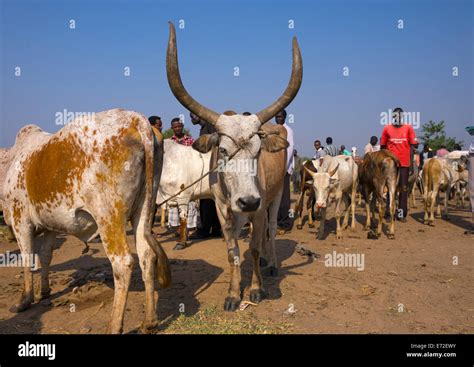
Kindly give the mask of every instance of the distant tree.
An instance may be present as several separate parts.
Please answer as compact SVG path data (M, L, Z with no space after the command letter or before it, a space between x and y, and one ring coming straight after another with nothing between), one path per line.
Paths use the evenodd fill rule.
M429 122L422 125L422 135L420 139L423 144L427 144L434 152L444 146L449 150L454 150L454 145L458 144L462 147L464 143L463 141L458 141L452 137L447 137L445 131L445 122L441 121L437 123L430 120Z
M170 128L166 130L162 133L164 139L170 138L170 137L174 135L174 133L172 129ZM183 132L185 132L183 133L189 136L192 136L189 130L185 128Z

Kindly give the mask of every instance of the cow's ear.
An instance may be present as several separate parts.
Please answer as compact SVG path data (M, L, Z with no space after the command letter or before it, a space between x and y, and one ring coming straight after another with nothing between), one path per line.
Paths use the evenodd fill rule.
M284 138L278 135L274 134L265 134L261 139L262 149L266 151L271 153L280 151L281 150L286 149L289 145L288 141Z
M199 137L192 145L193 149L194 149L201 153L208 153L212 148L218 144L219 138L218 134L217 133L213 133L211 134L205 134Z

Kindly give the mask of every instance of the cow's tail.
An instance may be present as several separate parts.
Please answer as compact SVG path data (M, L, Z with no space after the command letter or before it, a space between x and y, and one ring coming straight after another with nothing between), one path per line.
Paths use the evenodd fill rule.
M157 256L157 271L158 281L161 287L168 287L171 282L171 275L168 258L165 252L157 240L153 237L152 232L154 209L160 179L163 160L163 140L160 132L154 132L144 117L143 119L146 123L141 122L136 125L139 132L143 143L145 156L145 196L142 215L145 215L144 236L147 243Z

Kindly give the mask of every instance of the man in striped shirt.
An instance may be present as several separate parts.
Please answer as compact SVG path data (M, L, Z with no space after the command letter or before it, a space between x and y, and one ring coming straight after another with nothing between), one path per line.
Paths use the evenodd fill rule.
M326 142L327 146L324 149L327 155L329 155L333 157L337 156L337 150L336 146L333 145L333 141L332 137L327 137Z

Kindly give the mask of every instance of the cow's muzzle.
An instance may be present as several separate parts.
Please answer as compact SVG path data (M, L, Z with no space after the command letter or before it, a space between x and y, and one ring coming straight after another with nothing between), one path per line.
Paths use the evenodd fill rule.
M246 197L242 197L237 200L237 204L240 209L244 212L251 212L255 211L259 208L261 199L257 197L257 198L252 196L248 196Z
M318 209L321 208L325 208L326 206L326 202L316 202L317 207Z

